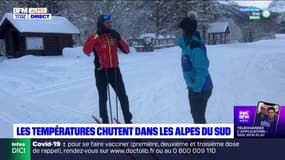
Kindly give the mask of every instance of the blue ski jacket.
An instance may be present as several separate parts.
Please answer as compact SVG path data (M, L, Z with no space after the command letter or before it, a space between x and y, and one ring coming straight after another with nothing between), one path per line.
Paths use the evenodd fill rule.
M212 90L213 86L213 85L210 74L208 70L209 65L209 61L207 55L207 51L204 43L203 40L194 35L188 40L190 42L186 43L185 37L181 36L180 36L178 40L178 43L182 50L182 55L181 59L183 74L187 87L194 92L201 93L199 92ZM195 44L194 46L191 44Z

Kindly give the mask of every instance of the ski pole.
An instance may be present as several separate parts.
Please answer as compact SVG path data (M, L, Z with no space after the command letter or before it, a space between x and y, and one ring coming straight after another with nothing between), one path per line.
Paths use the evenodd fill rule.
M107 95L109 103L109 110L111 119L111 123L113 123L113 119L112 116L113 118L112 113L111 100L110 95L109 82L109 78L107 69L105 67L105 71L107 82Z
M117 76L117 72L118 68L115 68L115 83L116 93L115 91L116 97L116 119L119 120L118 117L118 94L117 96L118 88Z

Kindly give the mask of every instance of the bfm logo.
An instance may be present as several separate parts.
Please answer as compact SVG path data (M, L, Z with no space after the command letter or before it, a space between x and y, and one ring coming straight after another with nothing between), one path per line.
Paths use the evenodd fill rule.
M38 20L42 20L51 19L51 14L47 13L47 8L13 8L13 19L23 19Z
M13 8L13 13L26 14L28 13L28 8Z
M239 111L239 122L241 122L245 123L249 121L250 117L250 112L248 111Z

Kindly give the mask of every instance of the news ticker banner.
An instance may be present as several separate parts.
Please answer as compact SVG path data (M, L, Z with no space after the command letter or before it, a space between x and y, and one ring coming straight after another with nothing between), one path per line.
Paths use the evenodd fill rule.
M234 109L234 127L235 133L234 137L237 138L285 138L285 106L282 106L273 110L272 118L270 120L270 116L266 114L262 117L261 109L256 106L235 106Z
M0 160L48 160L55 159L66 160L75 159L79 160L82 159L86 160L109 159L123 160L134 159L229 159L233 160L238 159L257 159L261 160L266 159L272 159L272 156L276 157L280 157L284 156L284 147L285 139L262 139L258 138L244 139L180 139L52 139L20 139L0 139Z
M264 108L261 106L234 106L234 124L13 124L13 137L16 138L86 138L127 139L159 139L163 138L168 139L207 139L246 138L285 138L285 107L277 105Z
M186 138L195 139L230 139L234 138L234 124L13 124L13 138L73 138L82 138L103 139L101 138L110 139L188 139Z
M49 13L48 12L47 8L13 8L13 19L17 19L19 20L23 19L36 20L50 20L52 17L53 16Z

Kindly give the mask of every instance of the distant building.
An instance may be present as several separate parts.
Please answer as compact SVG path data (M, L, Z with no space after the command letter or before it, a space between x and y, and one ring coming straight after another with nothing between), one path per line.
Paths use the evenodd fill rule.
M225 44L229 42L229 36L230 32L229 23L227 22L217 22L209 24L209 26L207 30L207 43L210 44Z
M18 57L29 54L36 55L62 55L62 49L66 47L73 47L73 36L76 35L78 36L80 33L77 27L75 26L69 21L65 17L57 16L52 16L51 20L21 20L13 19L13 13L6 13L0 22L0 40L4 41L5 47L5 55L8 57Z

